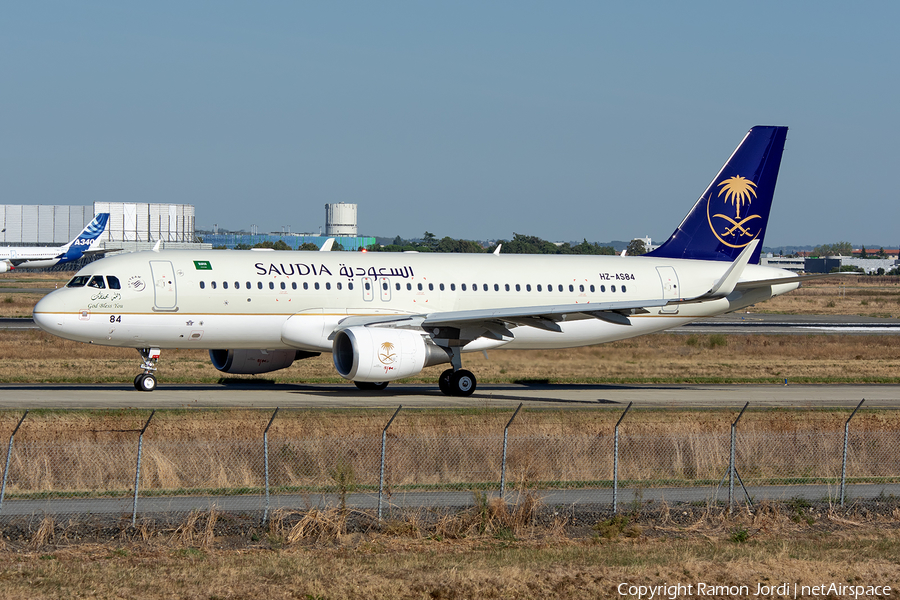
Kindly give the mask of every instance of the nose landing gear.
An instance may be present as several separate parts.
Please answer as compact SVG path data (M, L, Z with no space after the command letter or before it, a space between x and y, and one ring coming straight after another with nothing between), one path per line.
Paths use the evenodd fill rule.
M157 368L157 363L161 353L159 348L143 348L137 350L141 353L143 373L137 375L134 381L134 386L136 390L148 392L155 390L157 385L157 381L154 372Z

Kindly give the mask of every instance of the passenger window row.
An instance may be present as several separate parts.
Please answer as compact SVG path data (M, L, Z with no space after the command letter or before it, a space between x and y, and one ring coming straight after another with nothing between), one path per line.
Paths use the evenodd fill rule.
M209 284L211 289L230 289L230 284L226 281L219 283L212 280ZM273 290L278 289L287 290L287 282L282 281L278 285L273 281L268 281L268 289ZM472 284L470 289L464 282L460 287L460 291L479 291L479 284ZM579 294L587 291L585 285L581 284L577 286ZM235 281L232 289L238 290L242 289L241 282ZM485 292L491 290L489 284L481 284L481 290ZM596 287L592 284L586 287L590 293L596 293ZM426 284L418 283L415 289L423 292ZM556 288L557 292L564 292L566 288L561 284L557 284ZM331 290L333 285L329 282L324 282L324 290ZM407 291L413 291L413 284L408 282L404 285ZM546 292L553 292L555 287L552 283L546 286ZM538 283L535 287L536 292L544 292L544 287ZM310 282L302 282L302 290L310 289ZM427 291L434 291L435 287L434 283L427 283ZM498 292L502 289L500 284L493 284L493 291ZM291 282L290 286L292 290L298 290L298 282ZM199 281L199 289L206 289L206 281ZM386 291L390 288L388 282L382 282L382 289ZM515 292L522 292L521 284L514 284ZM532 285L527 283L524 287L526 292L532 292ZM574 293L576 289L575 285L569 283L568 291ZM504 284L503 290L508 292L512 290L510 284ZM452 282L449 286L450 291L456 291L457 285ZM320 290L320 283L317 281L312 284L315 290ZM606 293L606 285L599 285L599 292ZM257 289L265 289L263 282L257 281ZM347 290L354 290L353 282L347 282ZM252 289L252 283L248 281L244 284L245 289ZM335 284L337 290L343 290L342 281ZM438 286L439 291L445 291L445 284L441 282ZM395 290L402 291L401 283L395 283ZM610 285L610 292L617 292L616 285ZM623 293L627 291L625 284L619 287ZM364 285L366 290L372 289L367 281Z

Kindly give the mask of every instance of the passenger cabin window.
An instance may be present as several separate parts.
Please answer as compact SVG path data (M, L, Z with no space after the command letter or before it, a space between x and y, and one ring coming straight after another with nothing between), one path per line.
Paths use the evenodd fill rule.
M109 289L122 289L118 278L114 276L107 276L107 281Z
M450 285L450 289L451 291L455 291L456 289L455 283L451 283Z
M541 284L537 284L536 289L537 292L541 292L542 291L542 287Z
M286 289L286 282L282 282L280 283L280 287L283 291L284 290Z
M395 285L395 289L398 291L402 290L401 289L401 287L400 283L396 283Z
M464 284L461 284L461 291L466 291L466 284L462 283Z
M532 291L531 286L530 284L526 284L526 290L527 292L531 292Z
M105 284L102 276L97 275L92 277L88 284L87 283L88 287L92 287L100 289L105 289Z
M429 291L433 291L434 287L433 284L429 283L428 286Z
M626 287L627 286L623 285L621 287L621 292L625 293L626 291Z
M70 288L80 287L84 287L89 279L89 276L75 276L67 285L66 287L72 287Z
M205 283L204 281L200 281L199 284L200 289L205 289Z
M260 280L260 282L258 282L258 289L263 289L263 284Z
M407 283L406 286L408 291L409 291L413 288L412 287L411 283Z
M330 290L331 289L331 285L330 282L326 282L325 285L326 290ZM386 284L385 284L386 286L388 285Z
M295 290L297 289L297 284L296 282L292 282L292 289Z
M246 289L251 289L251 282L247 281L246 284Z
M516 292L520 292L521 291L521 287L520 284L516 284L515 287Z
M215 281L212 281L211 283L211 287L212 289L216 289L217 286Z
M274 289L274 282L269 282L269 288L270 290Z
M314 285L315 289L317 290L321 289L320 288L319 282L315 282Z
M561 285L558 285L558 290L559 292L563 292L564 290L563 285L559 284Z
M445 289L445 287L443 283L440 283L439 286L440 291L444 291Z
M420 283L418 283L417 286L418 291L423 291L423 285Z
M228 282L226 281L224 282L223 283L223 289L228 289Z
M494 291L499 291L499 286L498 284L494 284ZM507 288L508 290L508 285Z
M348 289L353 291L354 287L352 282L348 282Z
M237 280L234 285L234 286L236 290L240 290L241 286L239 281L238 283Z

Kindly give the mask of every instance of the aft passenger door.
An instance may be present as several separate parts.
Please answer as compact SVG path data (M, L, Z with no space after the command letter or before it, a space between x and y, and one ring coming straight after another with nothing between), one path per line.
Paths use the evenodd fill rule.
M656 267L661 281L663 299L676 299L680 298L679 284L676 272L674 267L668 266ZM678 313L678 304L660 307L660 314L671 314Z
M152 260L150 263L152 277L154 284L154 310L163 311L173 311L177 310L177 295L175 275L173 266L170 261L160 260Z

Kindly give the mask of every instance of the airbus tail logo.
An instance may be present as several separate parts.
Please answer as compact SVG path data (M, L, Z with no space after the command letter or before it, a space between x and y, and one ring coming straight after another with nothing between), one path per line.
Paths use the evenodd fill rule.
M109 213L101 213L97 215L79 237L81 239L95 239L104 231L109 217Z
M752 213L748 208L757 196L754 182L739 175L724 180L717 185L720 189L716 196L711 196L707 202L707 213L709 225L713 233L720 242L732 248L740 248L747 245L758 236L763 222L760 215ZM746 203L748 210L742 218L741 209ZM729 202L732 206L734 216L730 216Z

